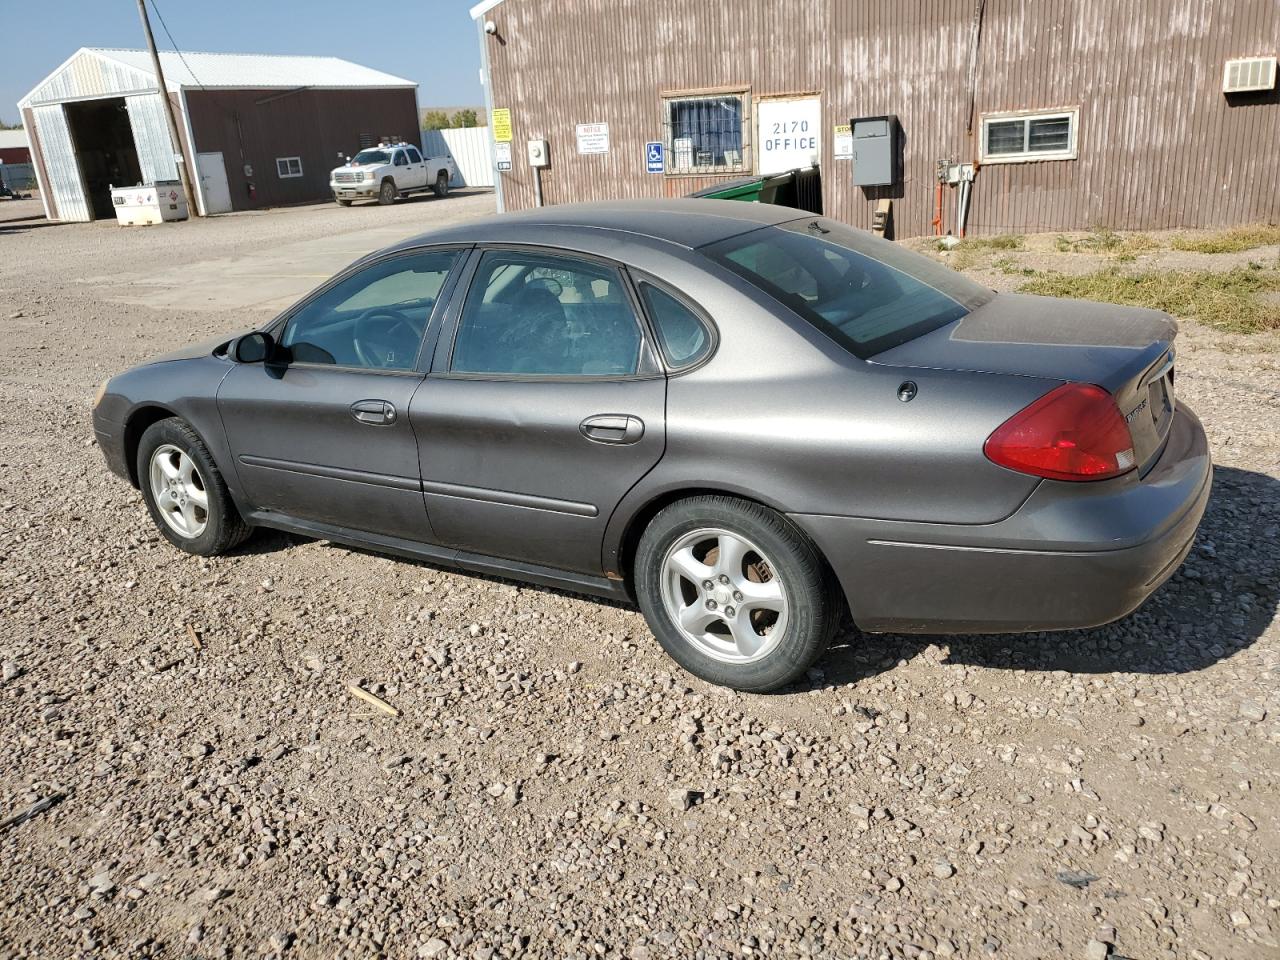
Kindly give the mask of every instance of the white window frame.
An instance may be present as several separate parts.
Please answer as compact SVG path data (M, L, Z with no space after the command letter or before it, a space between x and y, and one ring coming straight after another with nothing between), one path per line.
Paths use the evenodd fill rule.
M304 176L301 158L297 156L283 157L276 158L277 177L281 179L298 178ZM291 172L292 166L296 164L297 172ZM283 170L281 164L284 164Z
M1021 163L1060 160L1074 160L1078 158L1078 140L1079 106L1055 109L1042 109L987 113L982 114L980 129L980 160L984 164ZM1030 122L1034 120L1066 118L1069 122L1069 141L1066 150L1057 150L1032 152L1027 149ZM987 149L989 124L1019 120L1024 121L1024 151L1019 153L988 154Z

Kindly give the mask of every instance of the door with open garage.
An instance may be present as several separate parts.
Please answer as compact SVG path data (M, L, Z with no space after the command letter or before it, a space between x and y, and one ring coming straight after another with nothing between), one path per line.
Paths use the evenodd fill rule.
M63 107L79 167L89 209L94 219L114 218L114 209L111 194L111 186L134 186L144 181L125 97L68 102Z

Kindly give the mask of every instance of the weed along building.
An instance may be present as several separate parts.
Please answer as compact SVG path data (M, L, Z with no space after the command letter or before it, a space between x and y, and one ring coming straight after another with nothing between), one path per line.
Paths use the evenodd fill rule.
M385 137L416 138L418 129L417 88L413 82L337 58L172 52L160 54L167 95L174 106L184 152L194 162L193 186L201 213L215 213L321 199L329 196L328 173L344 156ZM47 215L53 220L82 221L113 216L109 187L176 179L179 154L173 149L156 77L147 51L85 48L77 52L19 102Z
M879 201L892 200L892 227L898 237L959 230L961 216L971 233L1224 225L1280 220L1280 98L1276 86L1276 56L1280 49L1280 4L1273 0L937 0L871 3L848 0L639 0L586 4L566 0L486 0L472 8L487 75L501 203L507 209L606 197L681 196L733 180L816 165L824 213L870 228ZM533 167L529 155L546 147Z

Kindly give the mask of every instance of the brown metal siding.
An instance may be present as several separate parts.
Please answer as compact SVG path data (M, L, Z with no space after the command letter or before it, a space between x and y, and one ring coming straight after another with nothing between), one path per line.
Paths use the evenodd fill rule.
M869 227L875 198L893 196L898 236L928 234L933 215L936 159L973 160L983 112L1039 108L1079 107L1078 160L986 165L978 173L968 225L972 232L1207 226L1280 219L1280 94L1226 98L1220 91L1223 62L1230 57L1275 53L1280 39L1280 2L1256 0L987 0L979 48L972 137L966 133L967 78L975 3L956 0L790 0L698 0L507 0L486 15L498 25L499 38L487 38L495 106L512 108L515 169L502 177L506 207L517 210L532 205L531 173L523 161L525 139L547 137L553 163L542 179L548 203L615 197L682 195L712 183L716 177L663 177L644 173L643 143L663 137L662 90L749 87L753 98L810 89L823 96L823 189L827 212L856 225ZM852 186L850 162L832 160L831 128L852 116L897 113L906 139L903 184L866 190ZM577 155L574 124L607 121L612 145L608 155ZM954 222L954 193L944 194L945 223Z
M415 143L419 141L416 96L414 89L352 90L305 90L283 93L278 90L188 91L186 97L196 152L222 152L234 210L280 205L328 198L329 171L339 163L338 153L349 155L358 151L360 135L396 135ZM278 178L275 158L300 156L304 175L297 178ZM252 166L253 178L245 176L244 165ZM254 184L255 196L250 198L249 183Z

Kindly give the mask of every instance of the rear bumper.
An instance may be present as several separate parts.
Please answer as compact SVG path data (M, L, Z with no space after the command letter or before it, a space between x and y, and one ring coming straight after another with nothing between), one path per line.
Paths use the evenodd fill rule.
M1189 551L1210 495L1212 468L1205 431L1193 413L1179 407L1164 453L1147 475L1097 483L1042 482L1016 512L1000 522L980 525L927 524L833 516L791 515L820 548L837 574L858 627L871 632L938 633L995 633L1092 627L1123 617L1141 605L1176 570Z

